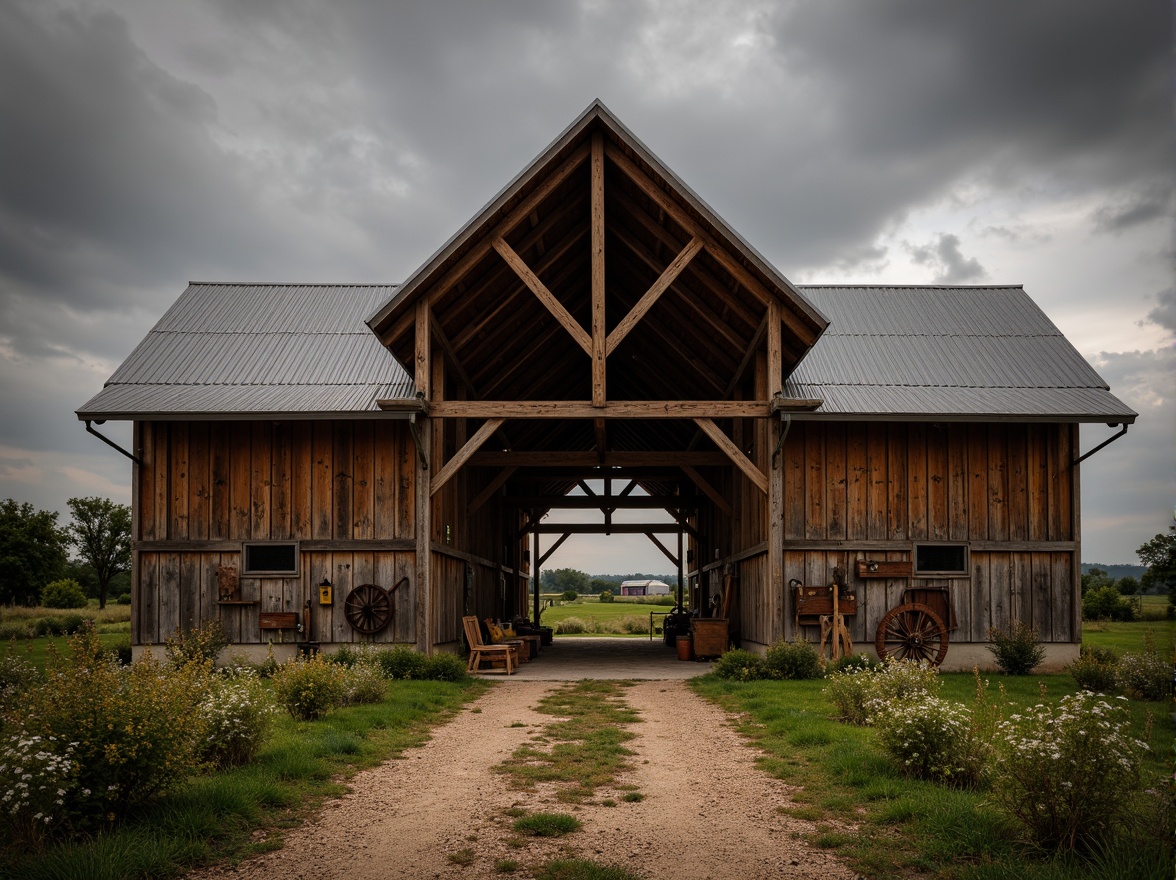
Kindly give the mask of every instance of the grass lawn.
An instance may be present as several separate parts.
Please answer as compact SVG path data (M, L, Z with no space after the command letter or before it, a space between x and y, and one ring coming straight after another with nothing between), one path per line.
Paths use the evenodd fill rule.
M128 880L132 878L177 876L198 865L223 860L234 862L252 854L278 847L283 829L296 825L328 797L343 793L343 780L425 741L429 729L452 715L463 704L484 692L490 685L477 680L463 685L432 681L392 681L383 703L342 708L315 722L297 722L284 714L255 762L240 768L194 777L186 786L146 808L119 827L89 840L47 848L42 854L0 849L0 878L43 880L84 877L88 880Z
M1157 650L1164 656L1168 656L1176 645L1176 621L1164 620L1123 623L1099 621L1084 621L1082 625L1082 641L1084 645L1114 649L1119 654L1142 651L1149 635Z
M546 609L541 616L542 625L555 628L557 624L571 617L597 625L602 625L606 629L629 617L635 618L648 627L651 611L655 612L655 626L660 627L661 614L671 610L673 605L658 605L624 601L618 598L611 602L599 602L597 596L582 596L573 602L561 602ZM583 635L625 636L623 632L606 632L601 633L590 632ZM575 634L559 634L558 638L575 637ZM648 632L634 636L648 639Z
M1171 878L1171 866L1158 841L1172 836L1159 831L1154 848L1125 843L1092 863L1080 857L1049 858L1018 843L1011 830L985 802L983 792L957 790L905 777L874 743L874 730L833 721L834 709L823 693L823 681L731 682L708 676L693 680L692 686L702 695L745 717L742 729L764 753L759 762L766 771L798 787L789 813L817 824L811 839L816 846L835 850L858 871L873 880L905 878L915 874L954 880L1063 880ZM1002 685L1009 712L1040 702L1042 685L1051 701L1077 689L1070 675L1014 677L989 675L990 699L997 699ZM1130 703L1138 736L1144 737L1149 711L1157 723L1151 725L1149 774L1157 780L1170 773L1173 735L1165 703ZM943 674L943 697L970 703L976 688L971 674ZM854 832L845 830L845 821L858 825Z

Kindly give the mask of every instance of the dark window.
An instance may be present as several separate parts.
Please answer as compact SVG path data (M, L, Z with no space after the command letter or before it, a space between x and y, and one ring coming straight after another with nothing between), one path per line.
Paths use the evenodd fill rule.
M244 573L279 573L298 574L298 558L297 545L293 543L283 543L281 544L245 544L244 549Z
M966 574L968 570L967 547L961 544L924 544L915 546L915 573L953 573Z

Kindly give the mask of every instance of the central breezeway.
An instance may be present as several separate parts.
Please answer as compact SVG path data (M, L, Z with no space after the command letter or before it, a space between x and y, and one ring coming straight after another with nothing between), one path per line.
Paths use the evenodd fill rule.
M551 645L544 647L537 658L524 664L509 678L534 681L565 681L585 679L674 680L686 679L709 672L713 666L711 662L678 660L675 648L666 646L660 638L652 641L646 638L568 637L555 639ZM503 679L502 674L491 674L485 678Z

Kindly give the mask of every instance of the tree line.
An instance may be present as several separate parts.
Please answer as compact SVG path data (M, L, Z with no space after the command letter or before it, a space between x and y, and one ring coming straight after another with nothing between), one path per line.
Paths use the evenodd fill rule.
M591 575L572 568L562 568L542 571L540 577L540 592L554 593L574 592L579 595L586 594L599 594L607 590L616 594L621 583L628 580L659 580L672 585L677 582L677 575L636 573L620 575Z
M94 496L68 499L72 519L67 525L58 525L58 512L39 510L29 503L7 499L0 503L0 604L38 605L46 586L64 579L75 580L86 595L98 599L101 608L115 589L128 591L131 556L131 511L129 506L114 503L110 499Z

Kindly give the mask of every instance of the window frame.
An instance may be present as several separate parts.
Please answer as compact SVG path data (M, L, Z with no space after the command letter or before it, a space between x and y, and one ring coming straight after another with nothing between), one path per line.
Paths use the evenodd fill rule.
M970 546L967 542L949 541L920 541L913 544L911 556L912 568L912 577L919 578L965 578L970 577L971 570L970 561ZM962 567L958 569L919 569L919 550L923 547L941 547L960 548L963 553Z
M299 577L301 573L301 551L299 542L295 541L242 541L240 559L240 576L245 577ZM249 550L255 547L293 547L293 569L249 569Z

